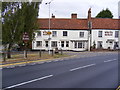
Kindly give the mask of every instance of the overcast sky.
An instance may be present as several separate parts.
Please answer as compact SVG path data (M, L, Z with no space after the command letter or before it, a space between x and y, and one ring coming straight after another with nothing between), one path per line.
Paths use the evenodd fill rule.
M118 18L118 3L120 0L54 0L51 2L51 6L50 11L52 16L52 12L54 14L56 18L69 18L71 17L71 13L76 13L78 14L78 18L86 18L87 16L88 9L91 7L92 9L92 17L95 17L100 11L104 9L109 8L109 9L113 14L114 18ZM49 9L48 5L44 4L50 1L52 0L43 0L42 4L40 6L39 18L48 18L49 16Z

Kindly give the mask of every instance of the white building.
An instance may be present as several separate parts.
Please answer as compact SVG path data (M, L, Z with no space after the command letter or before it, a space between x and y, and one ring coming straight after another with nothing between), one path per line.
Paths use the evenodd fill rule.
M88 50L90 46L94 46L98 49L100 48L105 49L109 49L107 48L113 49L118 47L118 32L120 28L118 28L118 21L120 21L120 20L116 19L100 18L91 18L91 12L89 9L88 14L88 18L86 19L81 19L77 18L77 14L72 14L70 19L60 18L59 19L54 16L50 19L50 32L52 33L50 36L50 44L49 43L49 39L48 41L49 35L46 35L46 33L49 29L49 20L48 18L42 19L38 19L38 23L40 28L39 30L36 30L34 42L33 40L32 44L32 49L34 50L38 50L42 49L44 50L48 50L49 46L50 45L50 50L55 49L56 47L59 49L68 50L81 51ZM89 39L89 30L91 30L91 39ZM90 24L87 23L91 22L90 23ZM91 27L88 26L90 25Z

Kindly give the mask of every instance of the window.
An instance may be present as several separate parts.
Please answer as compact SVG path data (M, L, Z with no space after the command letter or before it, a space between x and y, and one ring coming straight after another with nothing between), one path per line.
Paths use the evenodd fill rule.
M37 36L41 36L41 31L38 31L37 34Z
M42 47L42 41L37 41L36 44L37 47Z
M74 48L85 48L85 42L74 42Z
M66 41L66 47L69 47L69 41Z
M61 47L64 47L64 41L61 41Z
M80 32L79 35L80 37L84 37L84 32Z
M118 38L119 36L119 31L115 31L115 38Z
M57 47L57 41L52 41L51 45L52 44L51 46L53 47Z
M48 41L45 41L45 47L48 47Z
M63 36L67 36L67 31L63 31Z
M57 31L52 31L52 36L55 37L57 36Z
M77 42L75 42L75 48L77 48Z
M98 33L98 37L102 37L102 31L99 31Z
M82 48L82 42L78 42L78 48Z
M103 42L102 41L98 41L98 46L96 47L101 48L102 48L102 44Z

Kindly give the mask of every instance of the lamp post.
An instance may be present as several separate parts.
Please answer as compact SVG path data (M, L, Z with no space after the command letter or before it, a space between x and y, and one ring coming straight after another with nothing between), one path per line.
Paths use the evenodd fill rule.
M45 3L47 5L48 3L49 7L49 23L48 21L49 25L49 31L47 32L50 32L50 5L53 0L49 1L51 2ZM52 34L48 34L49 36L48 40L49 42L48 49L50 55L50 39L51 41L50 35Z

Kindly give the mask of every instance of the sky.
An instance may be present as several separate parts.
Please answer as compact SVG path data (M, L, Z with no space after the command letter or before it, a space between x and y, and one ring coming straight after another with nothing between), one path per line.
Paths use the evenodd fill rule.
M120 0L53 0L50 5L50 15L54 14L56 18L71 18L71 14L73 13L77 13L79 19L80 18L87 18L88 9L91 7L92 15L92 17L95 17L98 13L104 9L108 8L112 13L114 17L112 17L117 19L118 17L118 3ZM47 5L44 3L47 3L51 1L52 0L43 0L41 6L40 4L39 14L39 18L49 18L49 7L48 3Z

